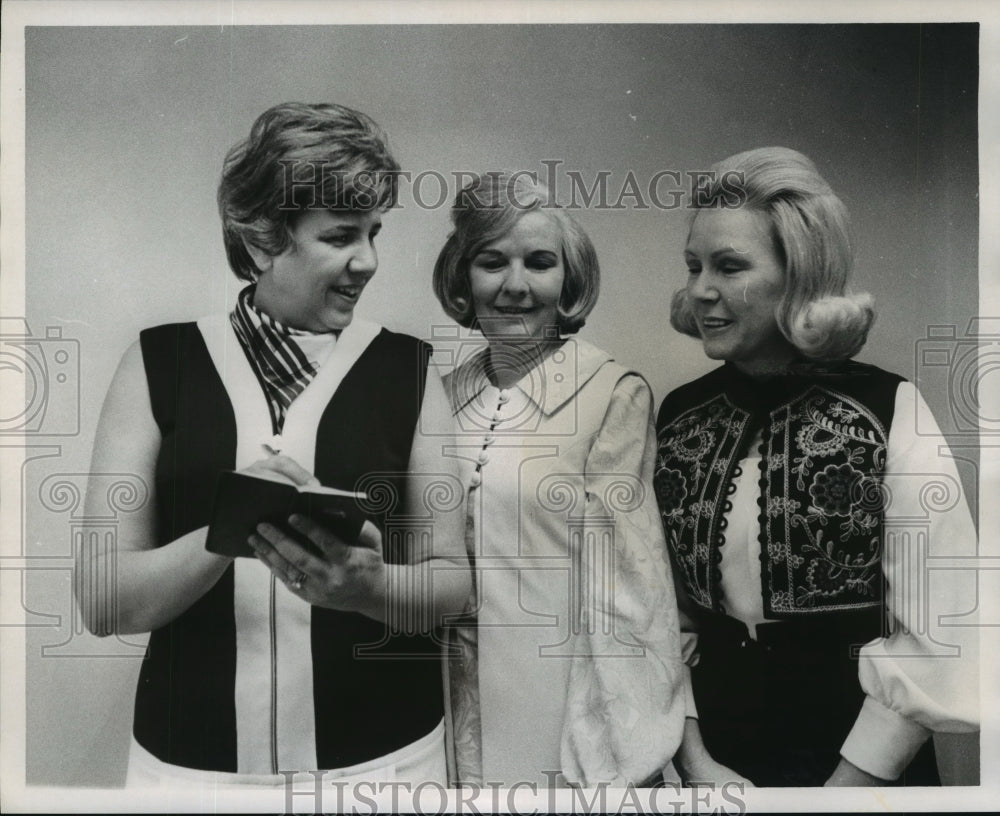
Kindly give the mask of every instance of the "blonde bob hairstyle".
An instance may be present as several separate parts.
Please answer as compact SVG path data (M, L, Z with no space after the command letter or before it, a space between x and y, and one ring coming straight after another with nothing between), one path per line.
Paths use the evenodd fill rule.
M451 213L451 219L454 227L439 255L433 271L433 290L445 312L464 328L477 328L469 278L471 260L485 247L505 236L526 213L542 211L554 220L561 229L564 280L558 308L557 328L562 335L572 334L582 328L599 295L600 273L596 252L590 239L579 225L568 213L553 202L548 188L529 173L489 173L475 177L458 192Z
M847 285L853 262L848 211L809 159L802 154L784 147L765 147L737 154L715 164L710 184L694 191L692 201L693 208L726 207L741 206L764 212L770 221L773 240L784 265L786 277L784 297L776 309L776 320L781 333L807 359L834 361L850 358L863 347L875 315L873 298L867 293L850 294ZM699 337L687 290L682 288L673 295L670 320L673 327L684 334Z

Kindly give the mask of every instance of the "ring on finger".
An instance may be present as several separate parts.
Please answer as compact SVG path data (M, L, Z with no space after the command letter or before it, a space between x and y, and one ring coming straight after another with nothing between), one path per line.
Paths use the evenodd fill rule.
M295 578L289 581L289 586L295 591L301 590L308 577L306 573L300 572L295 577Z

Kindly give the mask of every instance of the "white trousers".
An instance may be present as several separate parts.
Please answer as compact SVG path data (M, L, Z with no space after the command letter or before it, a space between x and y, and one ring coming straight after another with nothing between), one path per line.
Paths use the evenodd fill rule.
M442 721L433 731L413 743L382 757L349 767L322 770L323 784L366 782L406 782L416 785L422 782L435 782L447 787L447 776L444 743L444 725ZM250 774L198 770L161 762L132 738L125 788L158 788L175 787L187 790L198 788L208 791L243 790L250 788L282 788L289 784L286 774ZM295 785L305 784L312 769L298 769Z

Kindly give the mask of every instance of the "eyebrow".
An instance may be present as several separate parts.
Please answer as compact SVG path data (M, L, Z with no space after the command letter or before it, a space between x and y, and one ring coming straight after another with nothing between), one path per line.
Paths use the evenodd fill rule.
M356 224L350 222L336 223L323 228L318 235L325 236L335 234L357 234L361 232L360 227ZM371 230L376 232L381 230L382 226L381 221L372 225Z
M488 247L481 249L474 253L471 257L476 258L484 257L493 259L496 258L508 258L510 255L502 250Z
M481 255L487 255L506 256L508 253L498 249L487 247L477 251L473 257L477 257ZM557 251L546 249L535 249L527 253L527 257L531 257L541 255L549 255L553 257L558 257Z
M746 250L741 250L731 246L716 250L709 255L710 259L715 260L720 257L731 255L741 258L746 256L750 253ZM699 255L685 248L684 253L685 257L697 259Z

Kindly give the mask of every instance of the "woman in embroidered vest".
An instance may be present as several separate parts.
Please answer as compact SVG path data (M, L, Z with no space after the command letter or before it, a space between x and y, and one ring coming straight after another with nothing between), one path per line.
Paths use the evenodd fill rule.
M975 577L956 570L934 574L929 594L917 541L925 534L932 555L975 554L975 532L952 459L937 453L943 438L927 434L931 415L916 389L901 377L849 359L863 347L874 312L870 295L847 293L852 258L846 209L807 158L786 148L763 148L731 157L716 165L713 185L695 192L695 213L686 244L687 285L673 296L671 323L679 331L700 339L707 356L726 364L670 393L659 410L655 485L681 602L687 654L698 717L687 719L679 765L697 768L717 762L762 786L884 785L904 774L906 784L935 784L933 756L911 762L932 732L974 732L977 728L977 665L973 626L941 628L939 615L969 615L975 606ZM928 481L949 495L943 502L925 495Z
M445 612L462 610L471 585L462 538L464 507L456 467L441 455L441 440L452 438L452 421L439 375L427 369L427 348L419 341L354 317L354 308L377 267L375 243L384 212L395 203L397 166L377 125L365 115L338 105L288 103L267 110L226 157L218 198L227 253L233 272L246 283L231 313L144 331L117 370L101 416L93 461L94 472L135 473L151 486L155 500L123 519L112 552L92 543L81 555L80 569L89 575L81 602L89 629L98 634L152 632L137 691L128 783L172 782L189 786L285 785L284 771L325 771L323 785L339 780L446 781L439 641L431 635ZM262 525L251 542L258 558L228 558L204 549L217 475L235 469L378 496L355 547L308 519L291 517L288 529Z
M455 777L460 781L543 786L640 783L667 767L681 736L684 717L676 603L651 486L655 442L651 392L643 379L588 342L574 337L597 302L600 272L592 243L577 223L550 201L549 190L523 175L488 174L474 179L458 194L452 213L454 228L434 267L434 289L445 311L463 327L481 330L489 345L459 338L455 367L444 383L458 422L459 446L468 492L468 551L473 564L475 592L465 624L454 629L449 675Z

